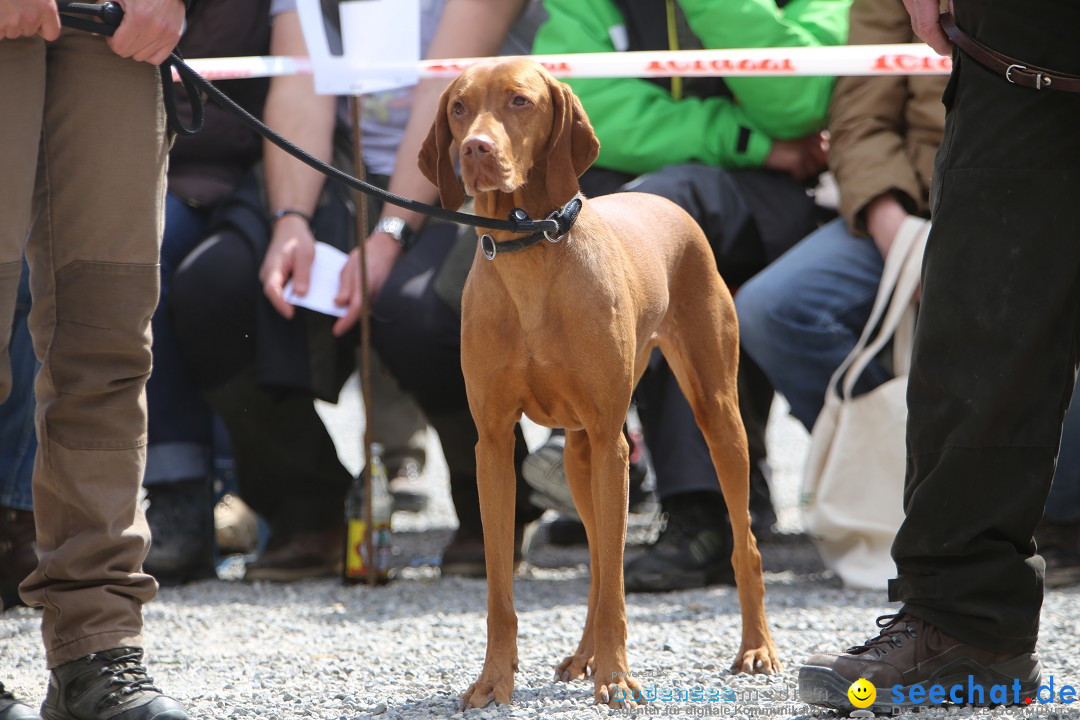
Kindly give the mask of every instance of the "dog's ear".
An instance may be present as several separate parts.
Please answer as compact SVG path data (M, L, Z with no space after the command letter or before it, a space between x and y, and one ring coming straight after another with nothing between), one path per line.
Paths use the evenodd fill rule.
M460 182L455 172L453 161L450 154L450 146L453 140L447 116L447 106L451 91L456 83L452 82L443 92L438 103L434 120L427 137L421 147L418 157L419 167L426 178L438 188L441 204L445 209L458 210L464 202L465 196Z
M549 82L553 113L552 128L548 143L547 166L547 189L550 199L561 206L569 201L579 190L578 179L597 158L600 145L583 107L568 85L552 78Z

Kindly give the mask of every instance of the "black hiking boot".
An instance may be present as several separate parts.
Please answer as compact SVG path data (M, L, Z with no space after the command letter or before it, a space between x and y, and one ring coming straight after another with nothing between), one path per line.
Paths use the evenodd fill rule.
M41 720L191 720L184 709L176 700L164 695L156 686L142 663L143 649L132 647L122 647L91 654L84 658L60 665L52 670L45 700L41 708Z

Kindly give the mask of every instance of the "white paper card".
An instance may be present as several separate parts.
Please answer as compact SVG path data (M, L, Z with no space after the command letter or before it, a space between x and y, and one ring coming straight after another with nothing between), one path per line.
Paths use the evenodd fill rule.
M319 0L298 0L298 10L314 74L316 93L333 95L357 95L415 85L419 78L420 44L420 0L353 0L339 4L342 27L343 56L335 56L330 53Z
M338 305L333 301L340 287L340 274L348 258L347 254L328 244L316 240L315 247L315 258L312 266L308 292L303 296L295 295L292 278L287 282L283 291L283 297L289 303L330 315L340 317L346 315L347 307Z

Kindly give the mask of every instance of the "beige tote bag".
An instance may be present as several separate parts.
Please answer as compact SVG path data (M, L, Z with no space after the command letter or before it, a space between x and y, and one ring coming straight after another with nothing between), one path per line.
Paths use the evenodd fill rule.
M931 222L910 216L902 225L887 256L875 304L858 343L832 376L821 412L813 428L801 495L802 512L808 534L813 538L825 564L849 587L882 590L897 571L890 554L891 543L904 517L902 501L906 459L906 391L915 322L915 299L920 280L922 257ZM895 378L869 392L854 398L851 392L865 368L892 338Z

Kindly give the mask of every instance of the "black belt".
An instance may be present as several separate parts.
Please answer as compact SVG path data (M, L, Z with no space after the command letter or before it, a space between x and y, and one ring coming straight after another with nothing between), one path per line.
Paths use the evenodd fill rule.
M1063 73L1036 66L1010 57L988 47L973 38L958 27L951 13L943 13L940 17L941 26L954 44L983 66L1002 76L1011 83L1038 90L1048 89L1069 92L1080 92L1080 76Z

